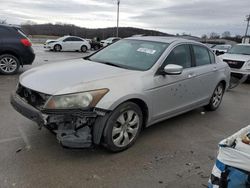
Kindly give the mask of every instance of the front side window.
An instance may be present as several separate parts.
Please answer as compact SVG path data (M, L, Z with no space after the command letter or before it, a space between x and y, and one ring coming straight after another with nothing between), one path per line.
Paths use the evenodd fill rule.
M210 64L210 58L208 50L204 47L196 45L193 45L194 54L196 65L197 66L201 66Z
M138 40L125 39L117 42L109 46L98 52L90 57L89 56L89 60L93 61L107 64L124 68L138 70L142 70L144 71L150 69L156 62L169 45L168 43L148 41Z
M168 56L166 60L165 60L163 65L165 66L169 64L174 64L182 66L183 68L187 68L191 67L191 55L189 45L184 44L186 45L181 45L174 48Z

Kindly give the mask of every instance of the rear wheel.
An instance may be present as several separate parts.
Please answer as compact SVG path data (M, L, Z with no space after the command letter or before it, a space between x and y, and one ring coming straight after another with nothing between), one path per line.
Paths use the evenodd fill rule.
M54 46L54 51L56 52L60 52L62 49L61 45L57 44Z
M107 149L111 151L116 152L122 151L128 148L134 144L141 130L143 117L140 107L134 103L130 102L126 102L118 107L113 111L106 124L106 126L104 132L104 145Z
M87 48L84 44L81 48L81 51L85 53L85 51L86 53L88 49Z
M219 83L216 87L212 96L210 100L210 103L206 106L205 107L206 109L210 111L214 111L220 106L224 93L225 88L223 83Z
M0 56L0 73L7 75L15 74L19 69L20 65L20 61L14 56L10 54L5 54Z

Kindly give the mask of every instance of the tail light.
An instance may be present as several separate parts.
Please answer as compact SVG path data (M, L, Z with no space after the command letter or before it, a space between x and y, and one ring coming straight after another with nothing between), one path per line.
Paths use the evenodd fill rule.
M30 39L22 39L20 40L23 45L27 47L33 46L32 45L32 43L28 40Z

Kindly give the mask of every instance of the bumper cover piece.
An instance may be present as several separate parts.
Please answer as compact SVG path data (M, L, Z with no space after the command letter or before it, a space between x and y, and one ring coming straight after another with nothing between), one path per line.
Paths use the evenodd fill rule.
M27 118L35 122L40 126L46 124L46 119L40 111L28 104L22 99L17 95L14 93L12 93L10 100L10 102L14 109Z
M92 139L90 127L86 126L80 129L76 132L71 130L58 130L57 133L57 138L59 142L60 142L62 146L70 148L87 148L91 147L92 143Z

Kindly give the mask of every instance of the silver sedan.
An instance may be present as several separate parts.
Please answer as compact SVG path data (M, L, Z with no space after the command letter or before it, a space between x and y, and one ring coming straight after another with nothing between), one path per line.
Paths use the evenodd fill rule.
M230 69L226 63L219 60L210 49L200 43L179 38L159 37L132 37L117 42L86 58L48 65L41 66L30 70L21 75L17 90L12 94L11 103L16 110L28 118L38 123L39 126L44 126L57 134L57 138L62 145L67 147L84 148L100 144L115 152L124 150L133 145L142 129L156 123L199 107L205 106L209 110L216 110L220 105L224 92L228 88L230 77Z

